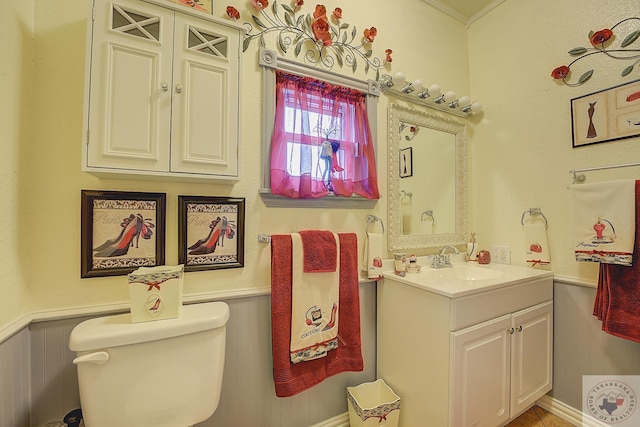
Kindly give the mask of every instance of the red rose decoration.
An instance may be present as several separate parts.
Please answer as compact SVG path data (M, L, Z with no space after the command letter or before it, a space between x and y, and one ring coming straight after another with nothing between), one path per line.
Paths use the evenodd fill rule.
M336 8L335 8L333 12L333 16L336 20L340 20L342 17L342 9L338 7Z
M375 257L373 260L373 266L377 268L381 268L383 264L381 259L379 257Z
M326 19L326 9L324 5L317 4L313 16L316 20L319 19Z
M227 6L226 11L227 15L234 21L240 18L240 14L238 10L232 6Z
M255 8L259 10L265 9L268 5L269 4L268 0L251 0L252 3Z
M332 45L331 36L329 32L329 26L328 22L324 19L316 19L312 24L312 30L316 39L321 42L326 46Z
M563 79L569 74L570 70L568 66L563 65L554 69L551 74L553 78L558 80Z
M385 50L386 58L386 62L392 62L392 58L391 55L393 51L391 49L387 49Z
M302 7L300 6L304 5L304 0L296 0L295 2L295 6L298 7Z
M376 27L372 27L369 29L365 29L364 32L364 36L369 42L373 42L377 34L377 30Z
M607 41L613 36L613 32L609 29L604 29L599 31L598 31L593 34L590 39L591 44L595 46L603 43Z

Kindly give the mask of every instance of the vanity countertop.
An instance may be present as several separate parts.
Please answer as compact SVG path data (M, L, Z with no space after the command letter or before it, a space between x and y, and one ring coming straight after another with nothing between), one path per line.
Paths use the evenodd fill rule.
M552 271L544 270L519 266L498 264L494 263L483 265L472 262L453 263L453 267L437 269L422 266L420 273L406 273L404 277L398 275L392 270L385 270L384 275L385 280L391 280L439 294L449 298L457 298L524 283L554 276Z

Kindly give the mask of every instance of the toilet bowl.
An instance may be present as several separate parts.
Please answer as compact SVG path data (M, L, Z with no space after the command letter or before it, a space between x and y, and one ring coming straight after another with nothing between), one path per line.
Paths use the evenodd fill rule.
M225 353L226 325L229 315L228 305L223 302L206 303L184 306L179 318L132 324L130 314L96 318L85 321L75 327L70 335L69 348L78 355L73 362L77 367L81 405L86 427L187 427L208 419L216 409L220 399Z

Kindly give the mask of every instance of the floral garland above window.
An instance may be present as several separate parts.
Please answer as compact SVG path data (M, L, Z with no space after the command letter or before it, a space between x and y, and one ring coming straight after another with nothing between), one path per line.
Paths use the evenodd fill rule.
M251 0L252 5L261 15L251 15L257 29L249 22L244 23L248 30L243 44L243 51L247 50L252 40L258 39L262 47L266 47L265 34L271 32L277 33L277 43L279 50L286 54L292 46L296 58L305 50L304 57L307 62L330 69L337 63L340 68L347 64L355 74L360 61L364 63L365 74L371 69L376 70L376 80L379 80L379 69L392 61L392 49L385 49L385 61L373 56L371 46L377 34L377 29L373 26L364 30L360 39L355 25L349 32L349 24L342 22L342 9L337 6L328 18L325 5L317 4L313 13L302 14L298 12L304 4L304 0L293 0L292 5L274 3L268 11L269 0ZM240 14L234 6L228 6L226 10L227 16L234 21L240 19Z
M584 83L592 77L595 70L591 69L583 73L575 83L568 82L571 72L571 66L575 63L592 55L602 54L609 58L621 60L633 60L632 63L622 70L621 75L622 77L629 75L640 61L639 49L630 49L629 46L633 44L640 36L640 29L635 29L626 36L621 43L619 48L611 48L615 37L614 31L619 25L633 21L640 21L639 17L633 17L622 20L610 28L606 28L596 32L591 31L588 37L592 47L588 48L584 47L578 47L571 49L568 53L577 58L567 65L563 65L556 68L552 71L551 76L569 86L578 86Z

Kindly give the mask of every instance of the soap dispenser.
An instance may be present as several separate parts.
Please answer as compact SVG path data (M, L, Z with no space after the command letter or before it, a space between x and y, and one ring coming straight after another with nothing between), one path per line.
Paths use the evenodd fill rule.
M477 261L477 257L478 253L476 239L476 233L471 233L471 237L470 238L469 243L467 243L467 260L470 261Z

